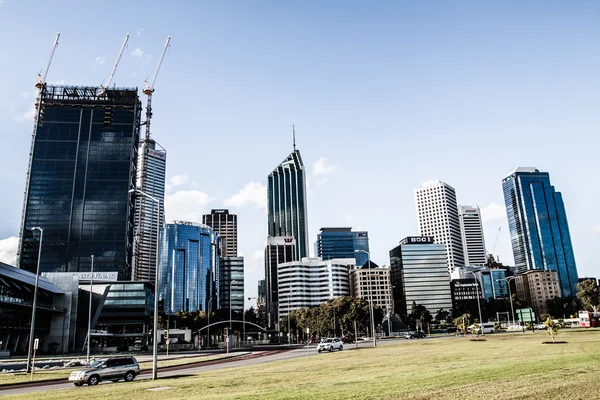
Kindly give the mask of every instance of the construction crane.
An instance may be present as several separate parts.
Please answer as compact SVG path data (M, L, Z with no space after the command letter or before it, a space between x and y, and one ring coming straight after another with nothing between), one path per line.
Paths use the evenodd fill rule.
M130 35L127 33L117 58L110 75L107 82L106 87L106 88L102 86L102 83L100 86L100 91L98 95L98 96L102 96L105 95L106 91L110 86L110 83L111 85L116 70L127 43Z
M500 225L498 228L498 229L494 245L490 254L493 256L498 242L499 236L501 229L502 226Z
M60 35L60 33L57 33L54 43L51 50L50 55L46 64L43 70L37 76L37 81L35 86L38 90L38 94L37 94L35 106L36 110L38 109L40 104L41 98L41 94L43 87L46 82L46 78L56 49L57 48Z
M157 68L153 77L151 84L149 86L147 80L143 81L145 86L143 92L147 96L146 119L145 123L146 127L146 139L150 139L150 133L151 135L150 126L152 114L152 108L151 104L152 100L152 95L154 91L154 85L162 63L164 57L170 42L172 36L168 36L167 40L157 66Z

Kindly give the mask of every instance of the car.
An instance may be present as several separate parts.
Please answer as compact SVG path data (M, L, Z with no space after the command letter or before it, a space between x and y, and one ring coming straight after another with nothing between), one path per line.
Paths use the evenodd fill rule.
M408 331L404 336L405 339L412 339L416 338L416 339L420 338L424 338L427 336L424 332L420 331L415 332L411 331Z
M81 386L86 383L91 386L97 385L99 382L108 380L116 382L122 379L128 382L132 381L139 375L140 371L139 365L135 357L115 357L106 359L99 359L92 362L87 368L78 370L72 372L68 379L76 386Z
M331 352L336 349L340 351L343 350L343 344L340 338L325 338L319 343L317 347L317 351L320 353L323 351L327 351Z
M341 339L344 344L350 344L355 342L355 338L350 336L345 336Z
M547 328L547 326L546 325L542 323L543 324L539 324L535 325L535 329L542 330L546 330Z

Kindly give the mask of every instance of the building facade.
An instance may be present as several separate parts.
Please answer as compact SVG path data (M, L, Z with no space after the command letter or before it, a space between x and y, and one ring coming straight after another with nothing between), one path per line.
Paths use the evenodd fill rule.
M361 297L368 301L372 301L374 306L381 307L385 315L394 313L393 307L391 281L390 280L390 269L386 267L380 267L371 261L371 268L364 266L355 268L350 271L350 281L351 295L354 297Z
M518 275L514 278L517 292L517 297L530 305L538 317L542 314L548 312L547 301L561 296L560 283L556 271L544 271L532 270Z
M136 88L106 90L106 96L99 96L99 87L43 86L32 142L26 184L18 254L18 267L32 272L36 271L40 235L32 233L31 227L40 227L44 229L40 266L40 272L71 272L90 271L91 255L95 256L94 270L99 271L118 271L120 279L131 280L131 265L133 241L133 204L128 191L135 187L141 106Z
M136 185L139 190L159 200L158 202L144 195L134 194L135 203L133 257L132 264L133 280L155 282L157 252L159 239L158 230L164 223L164 207L166 164L166 151L158 146L154 139L144 139L139 146Z
M352 228L342 228L333 227L329 228L321 228L315 243L315 255L325 260L337 258L356 258L356 265L361 266L367 262L368 258L368 254L362 252L356 252L356 250L361 250L369 252L369 239L367 231L352 231Z
M291 262L279 264L277 268L278 272L279 304L279 319L285 316L295 309L312 307L337 297L350 295L349 272L355 265L355 258L322 260L319 256Z
M220 241L217 233L208 226L184 221L175 221L175 223L167 224L161 232L159 254L159 300L164 301L164 312L171 315L183 311L193 312L201 310L206 312L209 308L213 310L222 307L220 303Z
M578 275L565 208L561 193L556 191L550 182L549 174L534 168L517 168L508 175L502 182L513 251L516 267L519 273L532 270L547 271L556 271L560 283L562 296L575 296L577 292Z
M480 210L478 206L469 206L459 205L459 217L465 265L480 266L485 265L487 261L483 227Z
M421 188L415 189L415 194L418 218L419 230L419 235L434 237L435 243L444 244L447 252L447 264L450 271L456 267L464 265L464 256L460 223L455 189L446 183L439 181L430 181L424 183Z
M306 192L306 171L299 151L295 149L290 155L269 174L267 191L268 199L268 237L292 237L296 240L295 255L295 261L309 256L309 251Z
M218 234L221 239L222 245L221 244L223 257L238 257L238 235L237 214L230 214L228 209L213 209L210 214L203 215L203 224L210 226Z
M244 257L221 257L220 268L221 272L219 281L220 285L220 302L221 308L231 308L233 312L243 312L244 308Z
M278 275L278 265L284 263L296 261L296 240L292 237L268 237L265 249L265 275L266 297L266 309L268 326L272 328L279 319L279 298Z
M508 286L506 280L506 270L502 268L471 266L463 266L455 269L451 274L451 279L454 280L476 279L478 284L478 289L480 292L480 296L488 300L493 299L501 299L509 297Z
M420 236L416 237L408 237L402 240L399 245L390 251L390 277L393 288L394 313L406 316L412 312L412 304L423 305L435 317L439 309L450 310L452 306L452 299L450 285L450 276L447 266L447 260L446 247L440 243L434 243L433 236Z

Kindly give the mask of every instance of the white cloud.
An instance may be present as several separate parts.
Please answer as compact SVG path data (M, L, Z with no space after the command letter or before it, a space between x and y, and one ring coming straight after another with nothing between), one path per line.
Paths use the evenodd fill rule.
M101 56L97 56L92 66L92 68L95 68L100 65L103 65L105 61L105 57Z
M35 108L33 105L30 109L20 114L13 115L13 118L19 122L21 122L30 121L34 119L36 112Z
M215 199L203 192L198 190L181 190L165 196L165 212L167 221L176 220L181 220L193 222L202 222L202 216L207 210L206 206Z
M25 91L21 91L23 92L19 92L18 95L23 98L28 98L31 94L32 93Z
M482 222L489 222L502 220L506 219L506 211L505 207L497 203L492 203L487 206L481 209Z
M137 36L141 36L144 30L144 28L140 28L137 32Z
M189 181L189 177L187 175L183 174L172 175L166 182L166 187L167 193L169 192L176 187L181 186L188 182Z
M135 48L131 53L131 54L133 57L137 57L142 58L144 53L144 51L143 50L139 48Z
M263 259L264 255L264 250L256 250L252 255L252 259L256 261Z
M591 228L586 231L586 236L600 236L600 225L597 225Z
M322 175L328 175L333 173L339 170L339 165L328 165L327 163L327 159L323 157L322 157L315 161L313 165L313 175L317 176Z
M252 181L247 184L236 194L224 200L224 205L230 207L242 207L248 205L252 205L258 208L266 209L267 197L267 189L265 185L259 182L254 182Z
M19 238L17 237L11 237L0 240L0 262L2 262L16 267L16 256Z

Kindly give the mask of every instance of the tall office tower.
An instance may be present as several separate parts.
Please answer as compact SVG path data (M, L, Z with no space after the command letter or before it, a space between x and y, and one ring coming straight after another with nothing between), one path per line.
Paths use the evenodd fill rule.
M152 139L144 139L139 146L136 184L139 190L159 200L159 204L147 196L135 195L135 215L133 257L132 266L133 271L132 280L155 282L156 261L159 238L158 237L158 230L164 223L164 207L166 160L166 151L162 148L157 149L157 143Z
M299 151L294 146L294 150L268 177L268 237L293 237L296 241L296 260L309 256L306 199L306 179L305 168Z
M459 217L464 257L464 264L472 266L482 266L486 264L486 253L483 229L480 210L478 206L467 206L459 205Z
M222 257L220 267L221 271L219 275L220 279L220 308L227 309L231 308L234 312L243 312L244 308L244 257Z
M296 241L293 237L268 237L265 250L265 270L266 292L266 300L267 322L269 327L274 327L279 319L278 312L279 293L278 284L278 273L277 268L279 264L297 260Z
M237 222L237 215L233 214L230 214L228 209L213 209L210 214L203 215L203 223L209 226L218 233L222 243L222 251L223 257L238 257Z
M321 228L315 243L315 255L325 260L337 258L355 258L357 266L361 266L368 262L368 255L363 252L354 252L357 250L369 251L369 241L368 232L364 231L352 231L351 228L342 228L332 227L330 228Z
M402 240L398 246L390 251L390 278L393 289L394 312L406 316L412 312L412 304L424 305L434 317L439 309L450 310L452 306L452 300L450 284L450 275L446 266L446 247L442 244L434 243L434 238L430 236L422 236L418 237L408 237Z
M266 280L259 280L258 283L258 293L256 301L257 307L259 307L262 305L266 305Z
M159 250L159 299L164 301L164 312L169 315L184 311L195 312L200 310L217 309L223 306L220 302L220 241L217 233L208 226L184 221L178 221L168 224L161 230Z
M455 189L446 183L439 181L430 181L424 183L421 188L415 189L415 194L419 224L419 234L422 236L433 236L436 243L444 244L447 251L447 267L451 272L455 267L464 265L464 257L461 233Z
M516 270L520 273L531 270L556 271L558 276L563 296L575 296L577 292L578 274L567 219L566 212L561 193L556 191L550 183L549 174L534 168L517 168L508 175L502 182Z
M117 271L119 279L130 280L133 237L133 204L128 191L135 187L141 106L136 88L110 89L100 96L99 87L43 86L32 142L26 185L18 258L19 268L35 272L38 259L39 234L31 231L32 227L41 227L43 232L40 272L88 272L91 267L91 256L94 255L94 271L102 272Z

